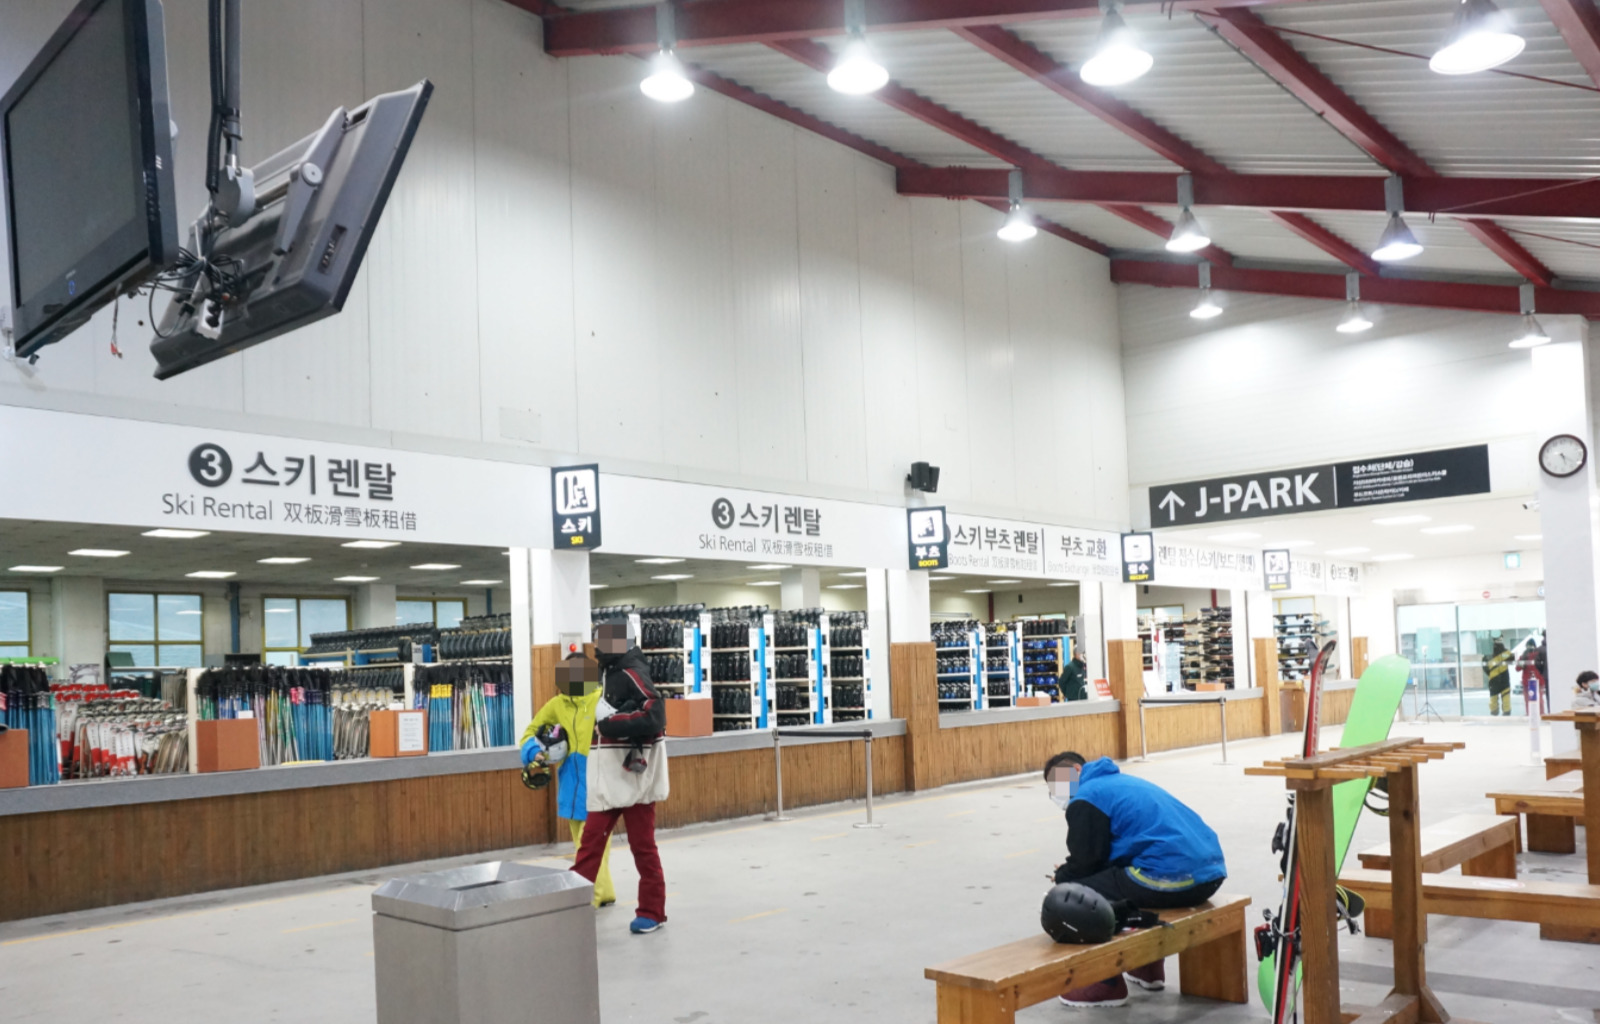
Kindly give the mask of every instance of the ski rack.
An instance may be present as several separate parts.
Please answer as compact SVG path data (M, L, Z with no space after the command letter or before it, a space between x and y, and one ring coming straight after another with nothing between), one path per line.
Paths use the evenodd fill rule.
M985 631L984 664L983 672L985 699L991 707L1012 707L1022 690L1020 627L1012 623L1003 623ZM999 662L1004 662L1004 668L994 667Z
M1428 743L1420 737L1409 737L1295 759L1272 761L1244 770L1246 775L1280 777L1296 797L1296 836L1301 884L1299 935L1303 976L1299 996L1305 1024L1406 1020L1434 1023L1451 1019L1427 984L1423 952L1425 942L1416 765L1464 748L1461 742ZM1377 1007L1342 1007L1339 1000L1339 963L1333 789L1340 782L1388 779L1392 893L1394 989Z
M804 644L776 647L780 622L785 616L784 612L766 614L764 626L769 641L765 648L763 672L768 681L769 718L779 728L832 723L831 682L826 667L828 663L829 614L819 611L816 625L802 625L796 622L782 621L782 627L802 630ZM799 675L785 675L778 669L794 660L780 655L803 657L805 672ZM803 706L782 707L784 700L793 701L802 694L806 698Z

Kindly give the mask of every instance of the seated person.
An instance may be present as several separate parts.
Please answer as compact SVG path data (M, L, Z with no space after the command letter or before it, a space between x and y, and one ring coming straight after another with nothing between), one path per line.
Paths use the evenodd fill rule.
M1144 910L1199 906L1216 893L1227 876L1224 858L1217 836L1194 811L1152 782L1122 774L1115 763L1104 757L1087 764L1082 756L1071 751L1057 754L1046 763L1044 773L1052 800L1066 811L1068 859L1055 870L1055 883L1074 882L1087 886L1112 901L1125 900ZM1129 992L1123 973L1115 977L1065 992L1060 997L1061 1003L1079 1008L1125 1005ZM1140 987L1152 991L1164 988L1164 961L1159 961L1126 974Z
M1577 678L1576 690L1571 707L1576 708L1591 708L1600 707L1600 675L1592 670L1584 670Z

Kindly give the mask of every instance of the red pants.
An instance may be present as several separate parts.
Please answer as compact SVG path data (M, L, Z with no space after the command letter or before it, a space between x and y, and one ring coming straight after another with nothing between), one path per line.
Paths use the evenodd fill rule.
M592 883L598 872L607 842L619 818L625 821L629 846L640 877L637 915L662 923L667 921L664 905L666 894L665 881L655 837L655 808L653 802L615 810L589 811L573 870Z

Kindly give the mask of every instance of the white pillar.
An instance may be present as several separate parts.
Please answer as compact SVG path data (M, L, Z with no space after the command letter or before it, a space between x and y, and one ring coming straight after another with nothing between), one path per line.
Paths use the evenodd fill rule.
M1574 680L1580 671L1600 667L1600 604L1597 600L1597 543L1595 466L1592 452L1589 467L1571 477L1559 478L1540 472L1538 493L1543 540L1549 673L1552 711L1570 708ZM1586 356L1588 328L1584 318L1563 316L1542 318L1553 343L1531 350L1534 378L1529 412L1540 444L1553 434L1575 434L1593 448L1588 402ZM1553 724L1552 742L1555 753L1567 753L1576 748L1576 733L1570 725Z
M1095 581L1080 581L1078 588L1078 609L1075 640L1075 650L1085 662L1087 676L1090 680L1106 678L1106 652L1101 605L1102 596L1100 584Z
M1255 640L1275 637L1272 595L1265 591L1249 591L1244 594L1245 602L1244 619L1247 631L1247 639L1244 651L1245 663L1250 666L1250 686L1259 688L1269 666L1258 664L1254 656ZM1238 629L1238 613L1234 630ZM1276 661L1276 650L1271 657ZM1239 656L1236 652L1236 661Z
M1368 655L1369 663L1383 656L1398 654L1395 620L1394 594L1392 590L1367 590L1358 598L1351 599L1351 636L1365 636L1368 641Z
M890 639L892 643L925 642L931 641L931 605L929 573L925 571L892 569L887 571L888 616L890 627Z
M867 598L867 626L863 640L867 648L869 673L872 693L871 709L873 719L886 719L891 717L889 658L889 603L887 569L867 569L864 580Z
M786 610L795 610L816 608L821 607L820 584L820 572L817 568L800 567L783 570L780 575L781 587L781 609Z
M392 584L366 584L356 588L354 600L354 628L391 628L399 624L396 620L397 611L396 604L397 587Z
M64 668L76 664L103 664L107 649L107 609L104 582L101 578L57 576L52 581L53 650ZM64 670L60 677L65 678L67 674Z
M532 643L536 645L587 641L590 631L590 566L588 553L561 550L531 549L529 558L532 629Z
M1338 644L1336 651L1340 679L1353 679L1352 639L1353 635L1350 601L1346 597L1334 595L1318 598L1318 605L1331 604L1331 622Z
M529 548L512 547L509 552L510 621L513 639L512 646L514 735L520 737L531 721L534 713L531 679L532 634Z

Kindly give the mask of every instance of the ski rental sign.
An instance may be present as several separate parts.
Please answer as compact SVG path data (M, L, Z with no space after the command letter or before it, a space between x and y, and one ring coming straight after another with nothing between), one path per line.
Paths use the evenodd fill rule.
M1152 527L1193 525L1331 509L1344 509L1490 492L1489 449L1487 444L1463 447L1153 486L1149 490L1149 514Z

